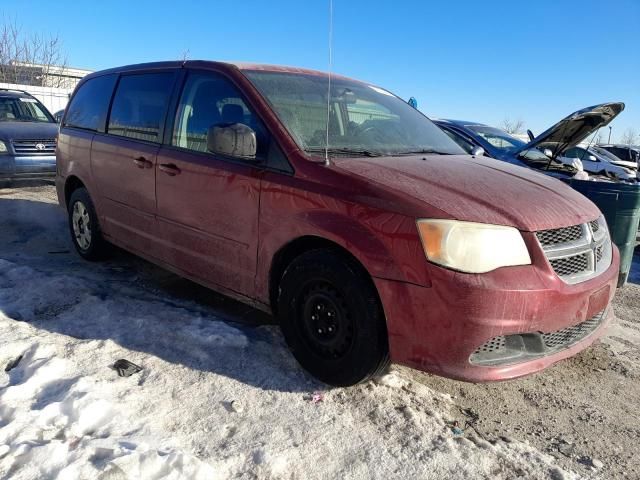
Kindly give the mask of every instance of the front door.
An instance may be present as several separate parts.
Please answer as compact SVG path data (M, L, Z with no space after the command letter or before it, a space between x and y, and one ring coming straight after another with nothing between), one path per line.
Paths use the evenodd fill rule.
M266 134L262 124L247 106L237 88L226 78L211 72L188 72L173 123L171 141L159 151L156 169L157 212L159 237L163 243L163 255L166 262L202 280L248 296L253 295L257 256L259 205L262 171L256 162L210 153L207 149L207 132L211 126L243 123L257 132L258 157L263 156L266 148Z
M105 233L131 249L154 256L158 255L156 220L155 169L159 147L162 140L162 130L174 80L174 71L122 75L118 83L112 105L106 133L94 135L91 157L92 173L101 202L101 223Z

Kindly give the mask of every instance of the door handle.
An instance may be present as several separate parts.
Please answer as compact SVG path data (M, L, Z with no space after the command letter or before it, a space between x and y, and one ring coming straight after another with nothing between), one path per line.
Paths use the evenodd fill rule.
M152 164L152 162L141 156L142 157L137 157L133 159L134 164L139 168L151 168Z
M174 164L160 164L158 167L159 169L170 176L174 176L180 174L181 170Z

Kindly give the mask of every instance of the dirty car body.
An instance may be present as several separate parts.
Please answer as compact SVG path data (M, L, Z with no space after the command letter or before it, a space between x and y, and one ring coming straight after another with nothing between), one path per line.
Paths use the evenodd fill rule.
M25 92L12 90L0 89L0 179L10 179L36 177L54 177L56 168L55 145L58 128L53 118L46 108L36 98Z
M328 96L326 74L297 68L190 61L138 65L94 73L80 83L63 118L58 145L59 173L56 180L60 203L68 209L74 236L75 206L92 204L105 239L195 281L276 315L284 322L307 324L306 304L291 319L287 309L298 301L287 292L306 270L320 271L324 287L306 295L323 300L311 305L323 312L340 286L331 268L351 276L372 294L353 316L374 312L349 333L353 338L368 332L380 311L383 321L384 346L378 353L397 363L467 381L504 380L536 372L585 348L602 334L612 315L610 303L615 291L619 259L599 210L580 194L551 177L497 160L467 155L427 118L381 87L335 75ZM369 378L369 374L346 376L335 371L353 368L341 358L353 350L333 350L320 371L313 364L285 328L285 337L303 366L327 383L345 385ZM156 126L126 126L130 108L119 110L119 98L149 99L160 116ZM93 101L105 100L90 121L73 118L85 86L94 88ZM244 147L220 155L215 142L219 135L242 137ZM319 329L321 345L332 345L332 325L325 316ZM151 84L168 99L160 104L160 94L127 96L125 89L147 88ZM216 99L203 111L196 105L200 86Z

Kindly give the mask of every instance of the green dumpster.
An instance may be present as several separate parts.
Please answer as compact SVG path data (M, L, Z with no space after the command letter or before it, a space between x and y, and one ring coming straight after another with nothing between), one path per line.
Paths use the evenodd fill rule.
M618 279L618 288L626 283L631 267L640 219L640 184L613 183L588 181L572 179L567 182L575 189L591 200L603 213L607 221L612 240L618 247L620 252L620 271Z

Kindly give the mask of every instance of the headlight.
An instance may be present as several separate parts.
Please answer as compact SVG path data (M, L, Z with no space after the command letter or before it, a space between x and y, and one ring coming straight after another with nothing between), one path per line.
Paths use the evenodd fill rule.
M424 219L417 221L417 226L428 261L456 270L469 273L485 273L506 266L527 265L531 264L531 259L521 234L516 228L510 227L451 220Z
M5 142L1 141L0 142L0 154L4 154L8 152L8 150Z

